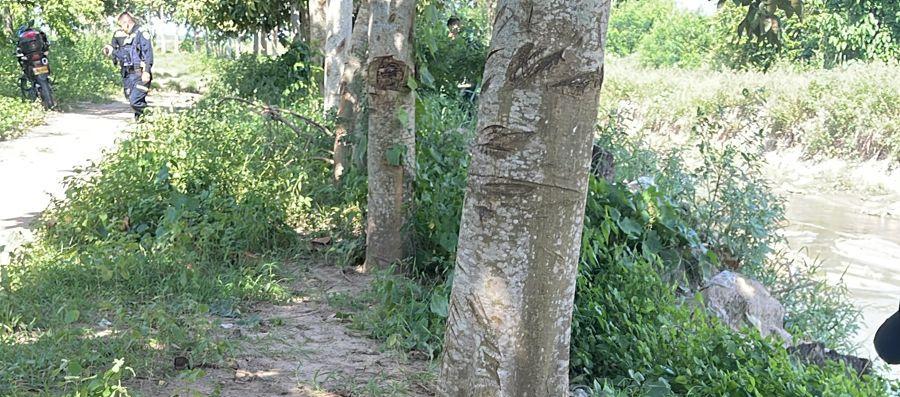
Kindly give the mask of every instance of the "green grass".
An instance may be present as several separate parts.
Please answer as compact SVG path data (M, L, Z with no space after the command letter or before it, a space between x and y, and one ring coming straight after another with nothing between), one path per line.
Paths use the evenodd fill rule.
M25 133L29 127L41 123L44 116L44 111L37 102L31 104L24 102L17 98L13 98L0 96L0 141L15 138Z
M810 155L863 159L874 158L900 160L900 82L892 76L900 75L900 64L856 63L829 70L802 71L787 69L772 70L767 73L643 68L630 58L612 58L607 65L605 82L601 96L601 115L614 114L614 118L628 133L660 137L686 135L705 117L727 126L722 132L722 137L752 137L771 148L782 146L799 146Z
M289 225L309 208L309 201L301 191L310 168L295 133L238 108L192 110L180 115L159 114L119 145L119 150L69 181L66 197L44 214L37 241L20 252L0 274L0 362L9 363L0 368L0 395L50 395L65 394L104 395L90 392L90 383L120 359L140 376L157 377L173 373L172 358L184 355L194 364L218 363L230 348L226 341L215 336L216 325L209 315L234 316L245 302L286 300L284 263L296 252L298 237Z

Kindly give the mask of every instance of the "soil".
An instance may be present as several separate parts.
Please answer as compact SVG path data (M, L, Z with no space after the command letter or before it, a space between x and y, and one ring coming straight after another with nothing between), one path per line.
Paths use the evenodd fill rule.
M241 317L259 319L248 324L240 325L230 318L215 318L223 332L237 343L237 354L224 365L202 369L202 376L197 379L143 379L129 387L144 396L178 396L211 395L229 397L286 396L320 397L371 396L434 396L431 390L434 371L424 360L412 358L403 353L382 350L380 343L352 330L348 320L328 301L336 297L352 297L365 290L371 280L370 276L352 271L344 272L335 266L320 264L299 273L293 288L296 298L284 305L260 304L243 313Z

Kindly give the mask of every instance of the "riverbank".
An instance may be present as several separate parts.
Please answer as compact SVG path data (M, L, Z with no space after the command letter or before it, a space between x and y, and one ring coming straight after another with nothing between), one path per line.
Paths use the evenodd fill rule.
M862 317L854 341L858 347L856 354L875 360L877 366L885 364L877 358L872 341L875 333L882 322L896 311L900 300L900 275L895 271L900 265L900 186L896 181L900 180L900 172L887 161L875 161L855 162L838 159L807 160L799 149L771 152L766 155L765 173L773 188L785 201L786 223L781 231L798 259L802 261L813 261L819 264L819 274L832 284L844 284L848 290L851 301L859 308ZM900 379L900 369L888 368L884 374L892 379Z

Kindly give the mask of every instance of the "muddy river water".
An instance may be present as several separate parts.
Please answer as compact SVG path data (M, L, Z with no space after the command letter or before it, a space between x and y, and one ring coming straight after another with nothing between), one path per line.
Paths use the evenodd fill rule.
M900 218L867 215L858 210L858 202L846 195L836 194L794 194L786 195L788 224L785 231L792 248L799 249L805 247L807 256L822 260L822 271L829 280L834 281L843 278L854 302L862 310L863 320L857 339L860 346L858 355L876 358L872 341L875 333L882 321L897 311L900 306ZM895 379L900 379L900 368L894 368L891 375Z

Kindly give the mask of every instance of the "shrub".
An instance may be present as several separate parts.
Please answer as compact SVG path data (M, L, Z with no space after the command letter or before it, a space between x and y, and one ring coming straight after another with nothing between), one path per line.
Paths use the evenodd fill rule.
M606 52L620 56L625 56L635 53L638 49L639 44L645 36L655 28L658 23L674 13L674 2L670 0L619 0L614 2L614 6L609 20Z
M637 45L638 56L642 64L655 67L670 66L685 68L697 68L705 64L709 50L716 38L711 34L708 18L693 13L675 10L663 15L654 22L652 28L645 34L641 38Z
M34 389L63 392L89 384L93 375L101 374L113 360L124 356L137 373L154 374L175 355L186 356L193 363L216 363L228 346L212 337L215 325L205 317L210 313L236 317L244 300L283 300L289 295L280 284L284 277L279 263L297 247L292 222L306 212L311 203L303 191L309 174L325 168L307 157L306 137L230 104L217 108L201 108L174 115L158 115L135 131L101 162L69 179L65 201L56 202L43 216L38 241L16 256L0 275L0 361L13 364L0 368L0 395Z

